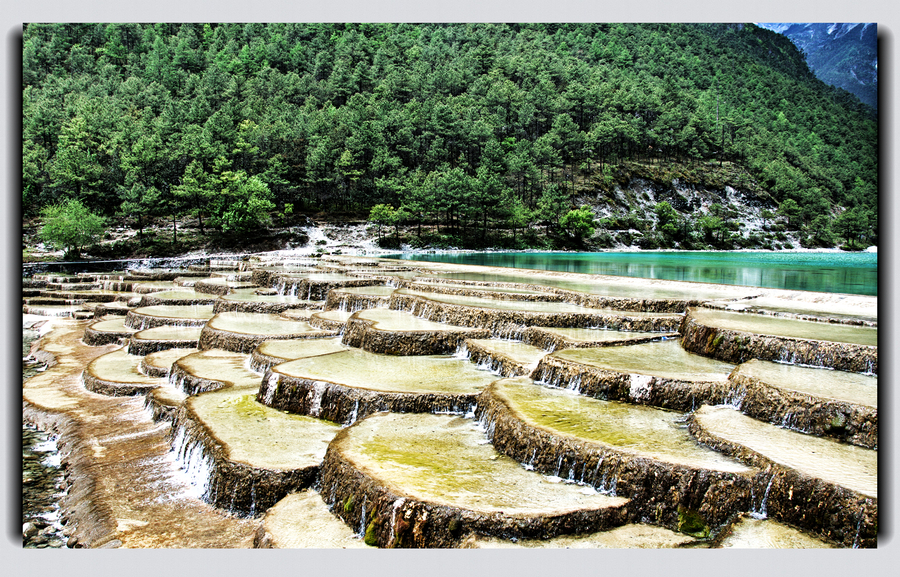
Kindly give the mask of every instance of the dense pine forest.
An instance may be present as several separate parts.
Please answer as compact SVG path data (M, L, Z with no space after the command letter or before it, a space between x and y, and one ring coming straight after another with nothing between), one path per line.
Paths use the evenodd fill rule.
M614 203L615 193L639 177L663 187L735 188L759 199L772 236L794 230L810 246L863 246L877 242L877 114L849 93L817 81L794 45L787 38L752 25L620 24L28 24L23 32L23 217L58 214L68 204L142 231L151 223L167 222L176 244L186 221L198 235L235 238L256 234L268 222L282 226L305 214L357 214L384 228L384 244L398 243L400 226L413 246L594 247L611 242L610 231L630 231L642 247L731 248L772 245L765 239L746 240L732 221L738 208L722 203L707 208L660 201L651 212Z

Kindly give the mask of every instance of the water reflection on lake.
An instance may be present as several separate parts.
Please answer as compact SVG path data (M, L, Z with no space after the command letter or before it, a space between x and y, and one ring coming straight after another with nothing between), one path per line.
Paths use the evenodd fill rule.
M877 295L877 253L858 253L818 252L800 253L778 252L625 252L579 253L551 252L543 253L492 252L484 253L407 254L386 255L388 258L527 269L699 282L797 290L868 295Z

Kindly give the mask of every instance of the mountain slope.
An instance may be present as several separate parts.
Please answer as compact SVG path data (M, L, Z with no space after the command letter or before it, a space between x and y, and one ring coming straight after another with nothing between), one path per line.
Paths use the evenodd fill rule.
M819 79L829 84L843 89L857 96L861 101L877 110L877 78L878 68L877 39L877 25L870 23L764 23L760 26L785 35L806 55L809 66Z

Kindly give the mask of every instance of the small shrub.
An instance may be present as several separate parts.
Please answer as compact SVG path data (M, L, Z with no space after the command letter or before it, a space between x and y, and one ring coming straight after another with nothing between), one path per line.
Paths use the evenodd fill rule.
M103 218L90 212L78 199L71 199L64 203L46 207L40 212L44 223L39 233L43 242L52 247L65 250L65 258L78 258L82 249L96 242L105 231L105 222Z

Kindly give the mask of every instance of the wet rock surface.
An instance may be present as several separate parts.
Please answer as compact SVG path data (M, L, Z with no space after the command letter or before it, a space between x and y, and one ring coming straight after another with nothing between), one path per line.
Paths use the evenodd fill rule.
M790 319L777 319L778 324L758 326L756 333L746 330L762 324L752 321L764 318L758 315L735 313L719 313L715 315L702 309L690 309L681 328L683 348L692 352L737 364L752 359L784 362L795 364L830 368L844 371L874 374L878 373L877 346L850 342L837 342L826 339L833 338L859 339L868 342L878 339L875 328L859 327L849 327L843 331L837 331L835 325ZM806 335L805 338L779 334L775 331ZM761 331L772 331L768 335ZM797 327L803 331L793 331Z
M633 409L535 385L529 379L497 381L480 395L476 413L497 450L543 473L565 478L631 499L630 518L632 522L645 519L674 530L681 530L684 510L696 511L706 531L726 521L730 515L746 509L749 505L752 470L695 444L684 429L679 435L676 424L680 415L639 407Z
M615 400L682 411L690 411L704 404L719 404L728 402L732 394L732 389L726 378L733 367L722 363L696 375L665 371L667 365L656 362L654 346L664 344L655 342L629 347L616 347L616 357L632 357L639 364L621 365L603 358L601 354L608 349L571 349L544 356L531 377L544 384L570 389L585 395L602 399ZM676 340L665 346L672 352L679 352Z
M867 448L877 448L878 440L877 377L860 374L779 364L755 360L737 366L728 379L734 385L733 404L746 414L755 418L813 435L830 437Z
M345 323L342 344L375 353L394 355L433 355L454 353L467 338L485 338L491 335L488 330L457 326L423 320L404 312L384 309L357 311Z
M424 413L449 413L464 414L473 406L477 394L497 377L484 371L479 371L463 360L440 356L387 356L352 349L345 351L316 356L274 366L263 379L258 398L261 403L292 413L309 415L349 424L362 417L381 411Z
M755 494L759 495L757 507L770 517L807 530L846 547L871 547L875 545L877 529L877 452L824 439L806 436L755 421L728 407L703 407L692 415L690 422L691 432L704 444L765 470L755 480Z
M332 504L332 510L350 525L364 525L365 541L383 547L457 547L461 538L470 533L494 535L506 538L546 538L614 527L624 523L628 500L582 491L577 486L549 483L541 475L525 471L516 463L497 454L488 445L477 443L479 434L467 420L452 417L378 414L341 431L329 447L322 473L321 490L326 503ZM431 445L439 445L441 450L422 450Z

